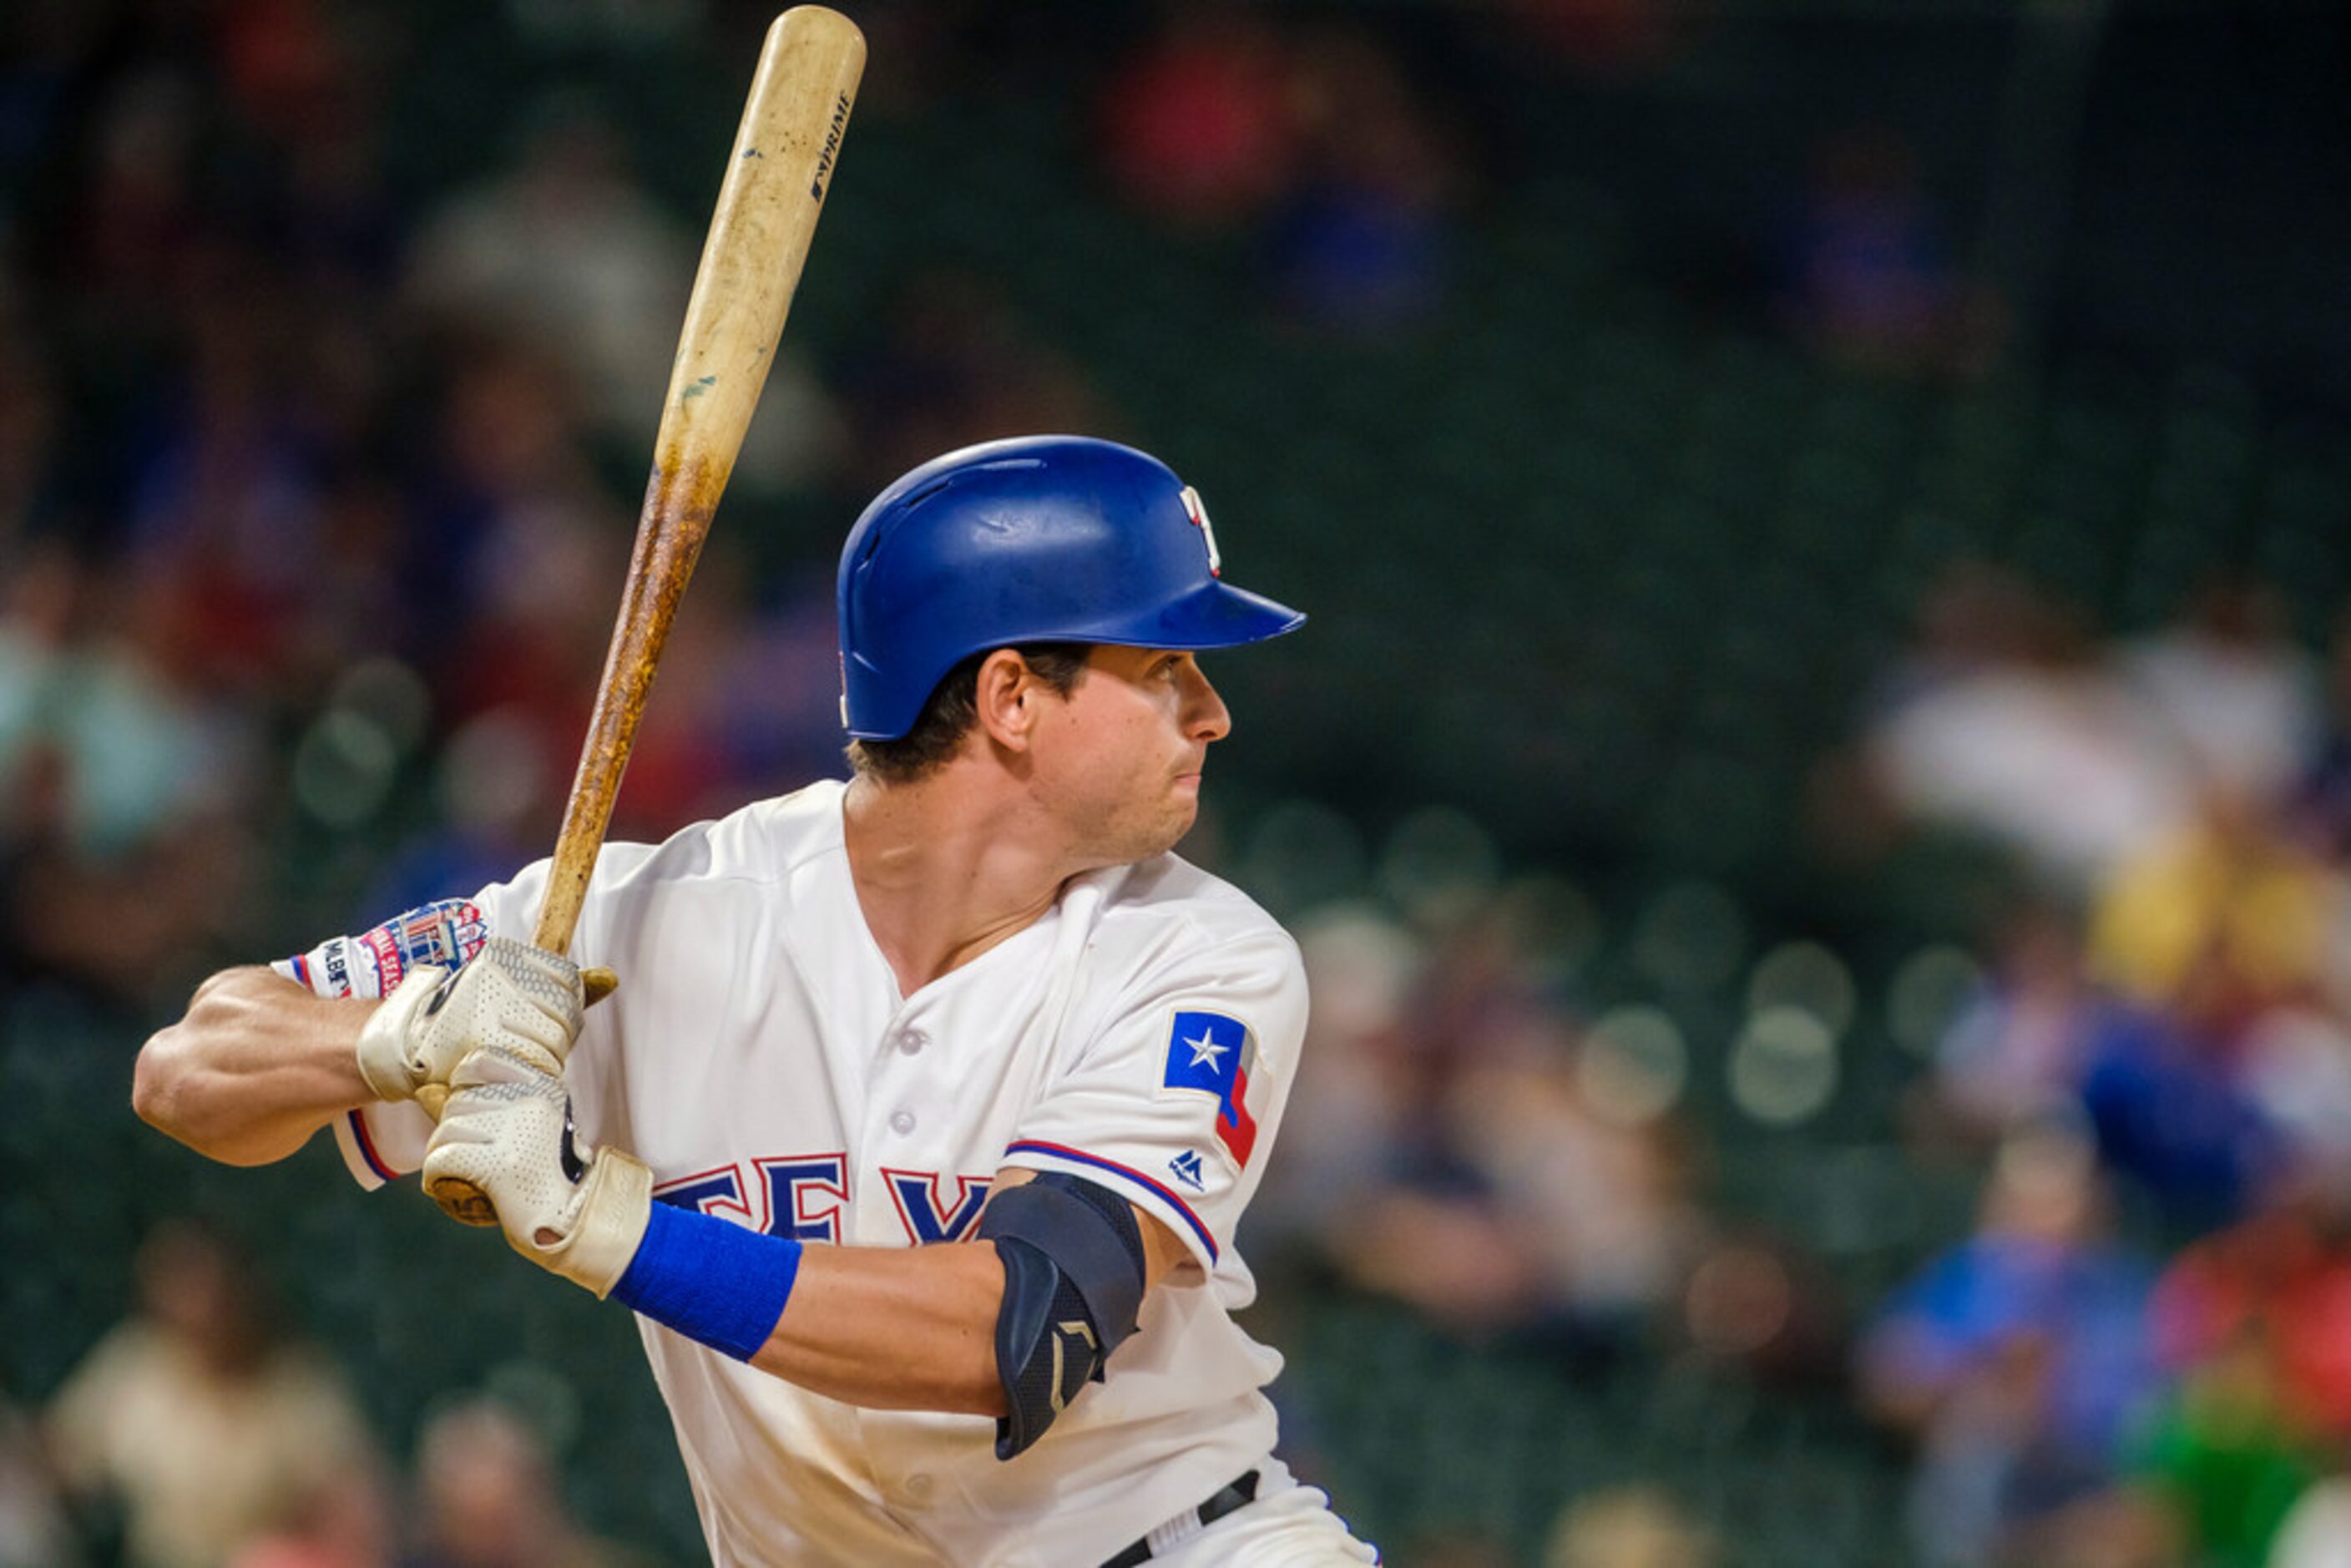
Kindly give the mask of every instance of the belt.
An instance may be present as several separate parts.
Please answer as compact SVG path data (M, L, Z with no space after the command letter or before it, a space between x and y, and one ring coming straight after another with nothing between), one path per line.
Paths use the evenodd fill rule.
M1105 1561L1102 1568L1134 1568L1155 1557L1154 1537L1160 1537L1162 1546L1170 1546L1250 1503L1256 1496L1260 1473L1253 1469L1218 1490L1186 1514L1178 1516ZM1172 1526L1183 1527L1172 1541L1162 1534Z

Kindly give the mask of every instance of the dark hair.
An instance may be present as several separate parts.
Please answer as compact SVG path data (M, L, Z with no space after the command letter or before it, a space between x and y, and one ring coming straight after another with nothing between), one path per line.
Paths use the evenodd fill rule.
M857 771L888 783L911 783L937 770L954 755L977 718L977 677L981 665L996 648L972 654L955 665L935 685L914 724L903 737L883 740L852 740L847 748L848 758ZM1034 643L1009 645L1035 674L1061 696L1068 696L1083 671L1092 645L1080 643Z

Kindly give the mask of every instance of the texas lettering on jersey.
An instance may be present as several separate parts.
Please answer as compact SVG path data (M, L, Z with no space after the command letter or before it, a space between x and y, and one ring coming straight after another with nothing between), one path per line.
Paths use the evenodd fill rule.
M846 1155L841 1153L763 1158L750 1162L754 1176L747 1182L740 1164L659 1184L654 1197L672 1205L725 1218L767 1233L806 1241L839 1242L843 1230L843 1209L850 1200ZM944 1178L939 1173L881 1167L879 1172L911 1245L959 1239L975 1226L990 1187L991 1176L957 1175L952 1199L943 1199Z

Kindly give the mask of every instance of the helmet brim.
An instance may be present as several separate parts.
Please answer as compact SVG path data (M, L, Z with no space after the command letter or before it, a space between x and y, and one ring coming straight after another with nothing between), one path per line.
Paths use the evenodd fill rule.
M1194 591L1161 608L1146 622L1101 629L1090 640L1129 646L1195 650L1226 648L1263 641L1293 631L1304 623L1307 616L1292 608L1219 580L1211 580Z

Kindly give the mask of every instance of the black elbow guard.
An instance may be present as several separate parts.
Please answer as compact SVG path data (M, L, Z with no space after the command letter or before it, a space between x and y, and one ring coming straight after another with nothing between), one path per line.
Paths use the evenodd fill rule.
M977 1235L994 1242L1005 1270L1005 1290L996 1328L996 1356L1009 1415L998 1423L997 1454L1007 1460L1034 1443L1089 1380L1101 1380L1103 1362L1134 1329L1144 1288L1144 1258L1139 1224L1126 1200L1095 1183L1055 1172L996 1194L983 1212Z

